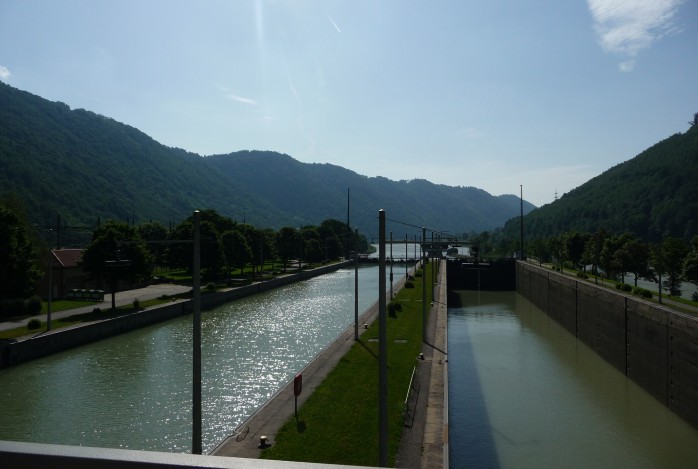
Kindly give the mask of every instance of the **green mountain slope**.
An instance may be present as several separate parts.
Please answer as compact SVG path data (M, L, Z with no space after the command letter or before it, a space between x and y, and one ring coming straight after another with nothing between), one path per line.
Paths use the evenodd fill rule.
M631 160L621 163L566 194L558 200L535 210L525 217L526 234L530 237L545 236L554 236L569 230L593 232L602 227L615 232L629 232L647 240L656 241L661 236L673 236L689 240L698 233L698 126L694 126L684 133L674 135L652 146ZM506 225L504 232L515 235L519 220L510 220Z
M425 180L393 181L383 177L366 177L341 167L329 164L307 164L299 162L287 155L271 152L243 151L224 155L216 155L205 158L207 163L238 185L251 191L257 189L256 194L270 204L288 213L303 213L308 217L319 219L334 218L344 221L346 217L348 194L350 207L350 225L359 227L368 237L377 236L377 214L380 209L386 209L387 218L401 223L388 222L387 227L398 238L415 231L412 227L407 228L401 222L457 234L465 232L489 230L502 225L505 219L520 211L520 199L512 195L495 197L482 190L471 187L454 187L434 184ZM535 207L526 202L523 207L526 213Z
M284 217L283 213L231 185L230 181L209 170L200 156L162 145L136 129L82 109L72 110L65 104L51 102L0 83L0 192L14 192L24 199L30 209L31 219L38 223L49 224L59 213L70 224L94 225L98 217L105 219L179 221L197 208L212 208L236 216L247 210L252 216L258 206L264 208L250 219L261 225L270 225Z
M370 237L377 231L377 211L383 207L391 220L457 233L494 229L519 212L519 199L514 196L495 197L478 188L436 185L424 180L394 181L381 177L370 178L331 164L304 164L286 155L270 152L244 152L206 157L162 145L136 129L100 115L81 109L71 110L66 104L48 101L0 82L0 193L15 193L26 202L32 222L50 226L58 213L68 225L94 226L98 219L114 219L142 221L179 222L197 208L213 208L223 215L259 226L275 228L319 223L328 218L347 220L347 188L351 188L351 223ZM416 231L395 223L392 228L396 237ZM534 207L526 202L524 210L529 211Z

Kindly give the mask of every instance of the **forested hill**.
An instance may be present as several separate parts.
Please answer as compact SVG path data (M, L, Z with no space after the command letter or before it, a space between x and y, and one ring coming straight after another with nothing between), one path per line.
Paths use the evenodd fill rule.
M350 200L351 224L361 227L369 237L377 234L377 214L379 209L386 209L389 219L440 229L456 234L465 232L486 230L502 226L504 222L503 216L520 213L520 199L513 195L493 196L483 190L472 187L456 187L434 184L425 180L395 181L382 177L366 177L344 168L329 164L310 164L298 162L289 156L273 152L243 151L224 155L208 156L205 161L237 185L253 192L267 203L287 213L295 213L299 207L305 207L304 216L321 220L332 215L342 221L346 220L347 196ZM389 226L396 237L404 237L406 229L397 225ZM524 209L527 214L534 206L524 201Z
M634 158L610 169L579 187L562 196L559 200L534 210L524 218L525 231L529 238L555 236L566 231L594 232L601 227L616 233L630 232L648 241L656 242L661 237L673 236L689 240L698 233L698 124L683 133L676 134L652 146ZM515 236L519 227L519 220L509 220L504 231Z
M162 145L137 129L83 109L72 110L63 103L49 101L0 82L0 193L13 193L26 203L32 223L51 225L58 214L69 225L94 226L98 219L179 222L197 208L211 208L226 216L262 227L298 226L302 224L318 224L329 217L345 221L347 210L347 188L351 188L351 223L370 237L377 229L377 210L385 208L390 218L455 233L494 229L519 213L519 200L514 195L495 197L477 188L436 185L424 180L395 182L383 177L369 178L340 167L327 164L304 164L286 155L269 152L243 152L206 157ZM527 213L534 207L526 202L524 208Z

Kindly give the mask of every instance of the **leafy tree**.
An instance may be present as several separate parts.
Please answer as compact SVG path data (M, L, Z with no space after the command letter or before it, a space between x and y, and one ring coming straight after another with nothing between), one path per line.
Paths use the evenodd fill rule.
M20 298L25 299L31 297L34 293L39 280L42 274L39 268L38 251L31 239L29 227L26 222L16 211L9 208L4 205L0 205L0 244L2 248L0 252L0 299L7 299Z
M661 244L660 256L661 255L666 278L663 282L663 286L668 289L671 295L676 296L681 296L681 284L684 280L684 263L689 253L689 247L682 239L671 237L666 237Z
M692 239L691 244L691 250L687 256L684 262L684 276L686 280L698 286L698 235Z
M606 273L608 277L617 280L625 273L625 265L627 261L621 250L624 245L632 239L632 235L625 233L623 234L613 234L605 238L600 256L600 265Z
M241 275L246 264L251 259L252 254L246 239L241 232L235 229L224 232L221 236L228 274L229 276L234 268L239 268Z
M285 270L288 262L288 261L297 257L299 253L299 247L301 240L300 233L294 227L283 227L278 233L277 242L276 242L278 253Z
M637 237L631 236L615 254L617 264L620 266L623 272L633 273L634 279L634 285L637 286L638 278L647 278L651 277L651 272L649 266L650 250L649 245Z
M102 282L110 281L112 296L112 308L115 308L114 296L120 280L135 282L143 281L151 277L153 260L152 255L148 250L145 243L138 233L136 228L126 223L115 221L109 221L94 229L91 243L84 251L81 263L86 272L94 279Z
M582 260L585 264L591 265L593 274L598 276L598 272L601 261L601 255L605 241L610 235L604 228L600 228L590 236L589 240L586 244Z
M147 244L147 248L151 253L156 264L163 265L167 263L167 245L163 243L168 237L168 230L161 223L155 222L149 222L138 225L137 230L139 235Z
M570 261L575 269L579 269L583 267L582 260L586 244L590 237L589 233L582 233L573 230L568 232L563 235L563 242L565 255Z
M216 278L220 275L225 264L225 255L219 233L213 223L208 221L200 221L200 266L207 278ZM190 217L175 227L170 234L170 242L168 252L168 258L171 266L183 268L189 272L193 271L193 218Z

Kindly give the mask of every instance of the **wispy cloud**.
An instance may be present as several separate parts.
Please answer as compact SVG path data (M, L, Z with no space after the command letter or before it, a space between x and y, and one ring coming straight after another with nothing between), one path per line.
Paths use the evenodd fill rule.
M5 67L4 66L0 66L0 80L5 81L9 78L11 74L9 70Z
M223 95L228 99L244 104L251 105L258 105L258 104L255 100L237 95L231 93L227 93Z
M341 34L342 32L342 31L330 15L328 14L327 16L332 25L337 32Z
M594 22L594 27L599 37L600 43L603 49L608 52L621 55L628 58L618 65L621 71L628 72L633 70L635 63L635 58L641 50L648 48L666 34L676 30L673 20L678 9L684 0L586 0Z

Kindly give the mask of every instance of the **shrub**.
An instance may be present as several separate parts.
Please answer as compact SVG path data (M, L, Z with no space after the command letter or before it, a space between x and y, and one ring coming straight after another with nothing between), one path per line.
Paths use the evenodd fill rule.
M96 314L101 313L101 309L99 307L95 307L95 309L94 307L92 313Z
M651 298L653 297L653 293L650 291L646 289L641 289L640 295L645 298Z
M406 281L404 287L407 288L414 288L414 283L410 281Z
M691 297L692 301L698 302L698 291L694 292L693 292Z
M37 314L41 312L42 306L42 300L36 295L29 299L25 301L25 313L30 314Z
M140 301L138 298L135 298L133 301L132 305L133 309L139 309L141 308Z
M27 329L30 330L36 330L41 328L42 324L40 320L35 318L30 320L27 325Z
M632 286L627 284L623 283L620 288L622 291L627 292L631 292L632 290Z
M206 289L209 291L214 291L216 288L216 286L214 282L208 282L206 286Z
M576 276L581 279L585 279L584 280L588 279L588 275L584 272L580 272L582 271L578 272L577 272Z
M389 302L387 306L388 313L390 317L396 317L396 303L392 302Z
M417 272L416 270L415 276L418 277L422 277L423 273L422 275L422 270L418 270Z
M398 302L395 302L394 304L395 310L399 312L402 311L402 304Z

